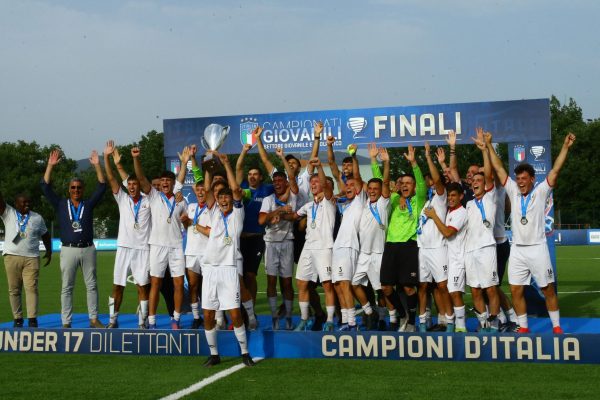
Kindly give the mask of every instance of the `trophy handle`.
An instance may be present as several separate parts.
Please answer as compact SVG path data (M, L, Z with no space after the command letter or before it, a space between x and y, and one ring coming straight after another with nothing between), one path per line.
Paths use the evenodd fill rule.
M230 126L228 125L227 125L223 127L223 143L225 139L228 134L229 134L230 130Z
M210 150L210 149L207 142L206 143L206 139L202 136L200 141L201 141L202 146L206 149L204 150Z

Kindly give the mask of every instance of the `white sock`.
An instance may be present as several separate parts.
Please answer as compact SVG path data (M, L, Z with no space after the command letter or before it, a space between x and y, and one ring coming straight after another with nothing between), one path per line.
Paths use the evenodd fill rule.
M333 322L335 311L335 306L326 306L327 316L327 322Z
M486 327L487 320L488 318L488 314L487 310L481 313L481 314L476 311L475 312L478 320L481 327L484 328Z
M193 314L193 318L197 320L198 319L200 318L199 308L199 304L197 302L191 304L191 309Z
M301 319L305 321L308 320L309 316L309 307L310 303L308 302L299 301L299 305L301 313Z
M501 308L497 316L498 319L501 324L505 324L507 321L506 315L502 309Z
M155 315L149 315L148 318L148 323L151 325L155 325L156 323Z
M446 315L438 313L438 317L437 322L438 325L445 325L450 322L447 322Z
M517 315L517 322L520 328L528 328L528 319L527 314L523 314L525 315Z
M454 324L455 315L454 314L450 315L446 314L445 317L445 323L448 324Z
M217 323L217 325L221 325L223 322L225 318L224 311L222 310L217 310L215 314L215 318Z
M350 326L355 326L356 324L356 317L355 319L356 312L355 308L349 308L351 309L347 309L347 313L348 323Z
M456 328L462 329L466 329L465 312L465 306L460 306L462 307L452 307L454 308L455 316L455 320Z
M284 302L286 310L286 318L290 318L292 317L293 307L293 300L284 300Z
M109 296L108 301L109 308L110 322L113 323L114 323L116 319L115 315L114 306L114 298Z
M548 311L552 324L553 328L559 326L560 326L560 311L558 310L554 311Z
M425 325L427 320L427 315L425 312L424 314L420 314L419 317L419 322L420 324Z
M173 318L175 321L179 321L181 316L182 315L178 312L176 311L175 310L173 314Z
M373 310L369 302L366 303L366 304L362 306L363 312L364 310L365 315L371 315L373 312Z
M396 310L395 309L393 310L388 310L390 319L390 323L397 323L398 321L398 315Z
M387 315L388 311L386 307L378 307L379 321L385 320L385 316Z
M426 308L425 314L426 318L426 322L431 319L431 310L428 308Z
M348 323L348 310L346 309L341 309L341 323L344 324Z
M248 301L242 303L246 311L247 311L248 317L250 321L255 321L256 319L256 315L255 317L253 302L252 300L248 300Z
M140 303L140 310L139 321L139 325L142 325L148 317L148 300L141 300Z
M240 346L242 355L248 353L248 347L246 335L246 331L244 325L239 326L241 327L234 327L234 332Z
M217 340L217 332L216 328L214 328L210 330L205 330L205 333L211 356L212 355L218 355Z
M517 323L517 316L514 310L514 308L509 308L511 309L507 310L508 319L512 322Z
M277 297L268 297L268 302L270 306L273 319L274 318L276 318L278 310L277 309Z

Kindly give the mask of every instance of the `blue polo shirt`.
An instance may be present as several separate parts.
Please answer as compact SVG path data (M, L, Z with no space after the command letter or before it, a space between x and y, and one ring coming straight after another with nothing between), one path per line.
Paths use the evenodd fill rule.
M80 221L81 225L81 230L77 232L73 229L69 211L69 203L67 198L59 197L54 191L51 186L42 179L41 184L42 192L55 209L58 221L60 232L60 238L62 243L76 244L79 243L93 243L93 210L102 197L106 190L106 183L98 183L95 191L89 199L83 199L83 210Z
M250 193L249 198L244 198L245 215L243 229L243 233L259 233L264 234L264 227L258 223L258 217L261 207L263 199L274 193L274 189L272 184L261 184L255 189L249 188L248 181L243 181L240 186L246 193Z

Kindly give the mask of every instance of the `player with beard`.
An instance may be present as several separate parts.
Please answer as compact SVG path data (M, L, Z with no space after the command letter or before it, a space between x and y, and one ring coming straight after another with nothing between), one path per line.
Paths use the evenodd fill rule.
M272 176L274 193L263 200L258 220L261 225L265 225L265 241L266 245L265 252L265 268L267 275L267 296L272 314L272 326L274 330L279 330L279 323L277 301L277 278L280 278L281 290L284 300L286 316L286 329L292 329L292 309L294 294L292 283L293 267L294 261L293 228L294 214L297 208L297 200L298 186L294 178L288 182L287 176L293 176L291 169L285 157L281 148L276 148L276 154L281 160L288 174L276 170Z
M325 294L327 314L327 320L322 329L328 331L333 331L333 320L335 308L335 297L332 282L332 259L333 237L336 209L333 201L333 189L328 183L320 161L317 156L309 161L318 172L312 176L310 182L313 201L306 204L297 211L296 219L307 216L306 241L299 260L296 274L299 304L301 312L301 320L295 331L302 331L310 329L309 318L309 282L316 282L320 278Z
M499 327L497 316L499 312L499 300L497 290L498 280L496 254L496 243L493 232L496 213L496 191L489 157L489 152L484 141L483 128L477 128L477 137L473 138L477 146L481 150L484 162L484 173L476 172L472 178L472 187L474 195L474 199L468 202L466 207L468 228L465 243L465 260L466 280L471 289L475 311L479 322L480 330L486 331L497 332ZM489 316L485 302L482 292L486 293L489 303Z
M161 184L160 191L156 190L144 175L140 158L141 152L138 147L133 147L131 151L134 163L135 174L139 179L142 191L147 194L152 216L152 228L149 240L150 250L150 269L151 285L149 297L149 313L148 320L149 328L156 329L156 313L158 302L158 295L165 273L165 269L169 269L173 280L174 290L174 313L171 325L172 329L180 329L179 325L182 308L184 293L185 257L183 251L183 244L181 215L186 212L186 206L184 202L177 203L174 195L175 181L175 175L169 171L164 171L160 178ZM185 147L180 158L182 159L182 166L177 177L179 184L184 182L186 171L185 165L190 157L189 148Z
M341 217L341 221L339 230L333 246L332 267L332 280L341 306L342 322L341 330L357 330L355 315L354 298L351 283L355 272L360 246L358 232L363 209L367 200L366 194L363 190L363 182L360 175L359 166L356 157L356 145L350 145L349 150L353 167L352 174L345 182L344 193L347 200L344 204L337 204Z
M115 259L113 287L112 295L109 299L110 320L106 328L118 328L118 316L129 271L130 270L137 288L140 313L142 319L138 326L145 330L148 311L148 304L150 284L149 267L149 250L148 243L151 227L151 213L148 198L142 195L139 180L134 176L127 177L127 192L123 191L120 184L114 176L109 157L112 155L116 165L120 165L120 154L114 145L114 141L110 140L106 145L104 152L104 163L108 181L119 209L119 229L117 241L117 250Z
M198 226L199 230L204 234L208 234L208 241L205 253L201 261L204 278L202 284L202 305L204 309L205 332L211 355L203 365L209 367L219 364L221 360L217 349L217 331L215 325L215 310L229 311L233 322L235 335L241 348L242 360L245 366L251 366L255 365L249 354L246 333L240 308L240 291L238 266L240 243L240 236L243 228L244 210L242 200L243 193L237 182L233 171L226 155L214 152L219 158L226 169L228 181L230 187L221 189L216 195L218 211L212 214L210 227Z
M529 285L533 277L543 293L553 328L553 333L562 335L563 331L560 325L560 315L557 297L554 286L554 274L545 234L545 215L546 201L551 194L552 188L556 185L559 173L567 158L568 153L576 138L574 134L568 133L565 138L561 150L545 180L535 186L535 169L530 165L525 163L517 166L515 171L516 181L509 177L500 160L493 149L491 134L485 133L485 143L489 151L492 164L499 180L503 183L512 205L511 209L513 240L510 253L508 273L514 307L517 317L519 327L518 333L529 333L526 305L524 294L524 285Z
M394 304L394 309L398 309L400 305L394 291L394 285L402 289L407 297L408 318L406 326L401 326L400 331L415 332L415 321L418 298L415 288L419 280L418 249L416 240L417 236L418 219L427 198L427 187L420 169L417 163L413 146L409 144L408 153L404 153L404 157L410 162L413 174L402 174L399 179L399 193L391 195L391 212L385 247L383 254L380 277L383 291L390 303Z

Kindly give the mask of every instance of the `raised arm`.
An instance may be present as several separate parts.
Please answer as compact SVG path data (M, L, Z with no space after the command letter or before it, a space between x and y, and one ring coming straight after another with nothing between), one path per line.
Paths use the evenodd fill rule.
M263 127L258 126L252 131L252 136L256 138L257 146L259 155L262 162L268 174L271 175L274 171L274 167L270 160L262 142L261 133L262 135ZM237 167L236 172L237 174ZM290 176L292 175L287 175Z
M317 169L319 179L325 198L329 201L333 196L333 188L328 185L327 179L321 164L320 160L318 158L314 158L309 161L313 167Z
M327 136L327 148L328 164L332 173L333 178L338 184L341 192L345 189L345 184L341 178L340 172L338 166L337 166L333 149L333 143L335 142L335 138L332 136Z
M194 144L190 146L190 158L192 167L192 171L194 179L194 183L197 183L203 181L204 179L202 171L199 167L196 158L197 148L198 147Z
M92 165L93 165L96 172L98 183L105 183L105 179L100 163L98 154L96 150L93 150L90 156L89 160Z
M323 131L323 122L319 120L314 126L314 134L313 147L312 147L310 159L312 159L318 156L320 143L321 135ZM314 166L310 162L307 166L309 175L312 175L314 172Z
M228 158L226 154L217 153L221 161L225 168L227 175L227 179L235 201L241 201L243 196L243 192L238 183L235 175Z
M390 192L390 160L389 155L386 148L381 147L379 150L379 156L383 162L384 168L383 175L382 196L385 198L389 198L391 193Z
M496 153L493 147L492 142L492 135L488 132L484 132L484 140L487 148L490 161L491 165L495 171L496 174L500 182L504 185L506 182L508 175L500 159Z
M425 145L425 154L428 165L429 171L433 181L437 195L443 195L445 188L443 182L441 182L441 178L438 170L431 156L429 143L426 140Z
M43 178L46 184L49 184L51 180L51 176L53 168L59 163L61 159L61 155L59 150L56 149L51 151L47 164L46 170Z
M238 186L239 184L240 186L243 181L244 177L244 160L247 153L251 148L252 146L249 144L244 144L241 152L237 160L236 165L235 176Z
M290 167L288 162L285 158L283 150L280 146L276 150L276 154L280 159L285 169L288 179L291 192L295 194L298 194L299 190L296 180L293 176L293 173L291 167Z
M460 180L460 175L458 169L457 163L456 148L456 134L452 129L448 134L446 141L450 147L450 157L449 166L453 179Z
M351 154L353 162L353 178L356 182L356 187L362 188L363 186L363 181L360 172L359 164L356 156L356 152L357 148L356 144L352 144L349 148L349 153Z
M141 152L138 146L131 149L131 153L133 160L135 174L140 182L140 186L143 192L147 194L149 193L152 187L151 184L146 177L143 171L141 164L140 156Z
M573 144L576 138L576 136L572 133L568 133L564 140L562 148L553 165L553 167L547 176L548 184L553 188L556 184L559 173L565 162L570 148Z
M381 148L378 149L375 143L372 143L368 144L368 150L371 161L371 166L372 176L375 178L379 178L383 180L383 178L377 159L378 155L381 156ZM387 155L387 150L386 153Z
M104 160L104 164L109 185L110 185L112 192L116 194L120 190L120 185L114 176L111 165L109 157L112 153L113 157L115 149L113 140L109 140L106 144L104 150L103 156Z
M477 147L481 150L484 164L485 189L488 190L494 186L494 179L491 165L490 160L489 152L484 139L484 133L482 128L478 127L476 130L476 137L472 137L472 139L475 143Z
M126 172L121 163L121 157L120 153L116 147L115 147L112 155L113 159L121 180L122 181L126 180L129 176L130 175Z
M182 184L185 182L185 177L187 173L187 164L191 156L191 151L189 146L185 146L180 154L178 151L178 156L181 162L180 169L177 176L177 181Z

